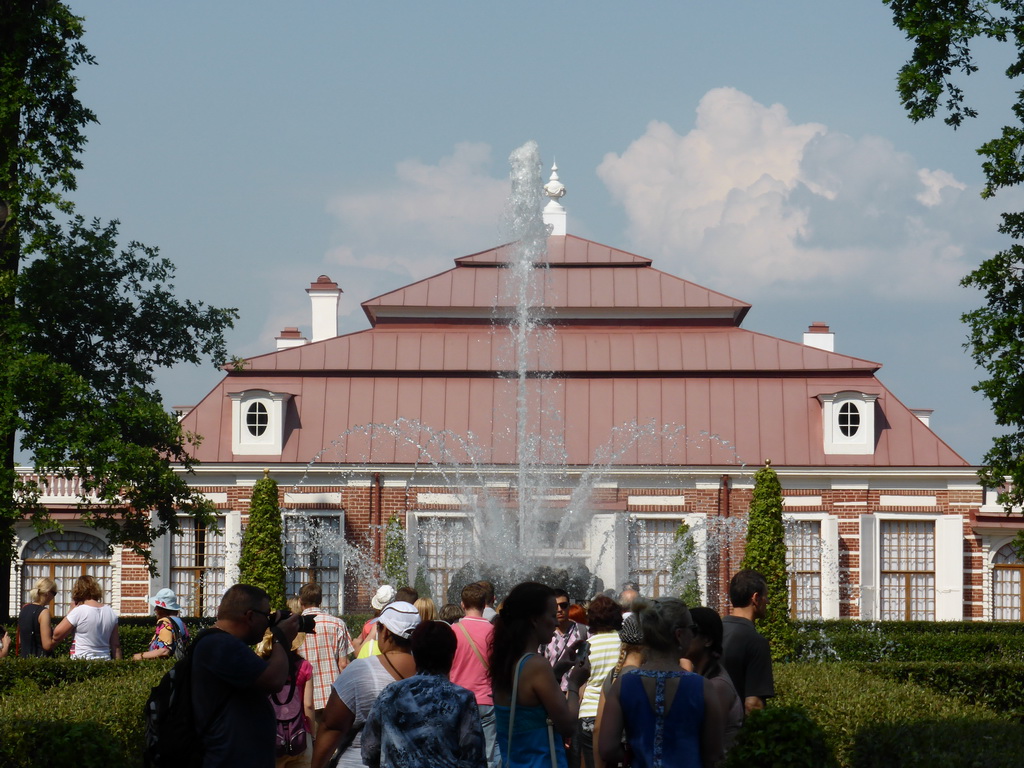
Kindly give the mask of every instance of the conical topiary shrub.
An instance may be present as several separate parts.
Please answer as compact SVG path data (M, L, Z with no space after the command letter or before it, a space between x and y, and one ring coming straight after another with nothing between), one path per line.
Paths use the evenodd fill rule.
M262 588L269 594L272 611L286 608L284 555L282 540L282 518L279 504L278 485L269 475L269 470L264 470L264 476L254 486L250 503L248 524L243 537L239 566L239 582Z

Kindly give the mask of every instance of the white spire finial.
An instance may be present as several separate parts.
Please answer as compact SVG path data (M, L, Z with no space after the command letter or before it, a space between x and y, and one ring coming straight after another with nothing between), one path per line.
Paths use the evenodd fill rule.
M566 188L560 181L557 172L557 164L553 162L551 175L548 183L544 185L544 192L549 198L556 199L563 197L566 193Z
M543 221L549 228L549 234L555 236L565 236L567 232L567 216L565 208L558 202L566 193L566 188L559 179L557 172L557 164L553 163L550 179L543 187L544 194L550 198L543 211Z

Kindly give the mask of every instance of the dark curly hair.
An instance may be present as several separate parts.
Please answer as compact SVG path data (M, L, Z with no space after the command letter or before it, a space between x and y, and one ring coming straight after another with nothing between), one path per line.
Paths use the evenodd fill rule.
M548 611L549 602L554 599L554 590L538 582L524 582L513 588L504 601L497 617L493 621L494 627L489 670L492 683L499 688L511 690L516 664L525 650L537 650L525 648L533 628L533 620Z

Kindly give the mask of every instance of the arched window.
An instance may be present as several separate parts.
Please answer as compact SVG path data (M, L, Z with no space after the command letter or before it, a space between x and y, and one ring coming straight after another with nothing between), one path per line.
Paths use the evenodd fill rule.
M1024 564L1018 556L1012 545L1008 543L1000 548L995 554L993 561L993 621L1021 621L1024 616L1022 609L1022 599L1024 580Z
M285 427L287 404L293 395L259 389L228 393L232 403L232 451L237 455L277 456L281 454L285 437Z
M81 575L93 575L103 589L105 603L110 601L112 584L108 544L89 532L67 532L43 534L31 540L23 549L22 586L23 603L29 601L28 593L39 578L48 577L56 582L58 591L51 606L51 614L63 617L70 609L71 592L75 581Z
M249 405L246 415L246 425L250 434L256 437L262 436L268 427L269 421L269 415L266 405L261 401L256 401Z
M878 394L853 391L844 391L816 395L822 405L823 446L825 454L870 455L875 451L875 419L876 402L879 398Z
M860 427L861 421L861 415L857 404L848 401L843 403L839 409L838 418L838 425L842 435L849 438L855 436Z

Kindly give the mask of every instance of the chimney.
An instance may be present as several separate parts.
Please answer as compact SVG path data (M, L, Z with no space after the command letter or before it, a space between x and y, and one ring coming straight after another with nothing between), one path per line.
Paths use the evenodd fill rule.
M826 323L820 322L813 322L809 327L807 332L803 333L803 344L830 352L834 351L834 334Z
M312 342L337 337L339 300L342 292L338 285L325 275L321 275L307 290L311 300L312 318Z
M301 346L307 344L308 340L302 336L297 327L285 327L276 339L276 349L279 351L285 349Z
M913 409L912 407L911 412L915 416L926 426L930 427L930 419L935 409Z

